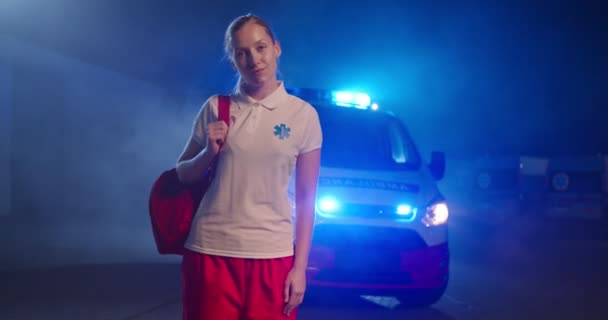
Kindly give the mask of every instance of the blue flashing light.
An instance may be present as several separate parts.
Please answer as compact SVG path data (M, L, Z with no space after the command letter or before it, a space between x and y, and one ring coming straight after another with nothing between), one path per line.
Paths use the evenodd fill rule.
M325 197L321 199L320 199L318 203L319 209L324 212L327 213L333 213L339 210L340 206L339 202L334 198L332 197Z
M360 109L370 109L374 111L379 109L378 103L372 103L369 95L365 93L359 92L340 90L335 91L330 90L303 88L298 88L286 87L287 92L303 99L314 105L317 104L325 104L330 103L338 106L347 107L352 107Z
M402 204L397 206L396 214L399 216L398 221L405 222L409 223L415 220L417 211L417 208L413 208L412 206L406 204Z
M332 101L337 105L347 107L353 107L363 109L367 109L371 103L371 99L369 95L365 93L345 91L332 91Z
M410 215L411 214L413 210L411 206L409 205L399 205L397 208L397 214L402 216L406 215Z

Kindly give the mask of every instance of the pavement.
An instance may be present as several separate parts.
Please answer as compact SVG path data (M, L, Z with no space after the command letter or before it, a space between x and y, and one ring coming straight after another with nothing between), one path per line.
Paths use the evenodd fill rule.
M375 319L608 319L605 297L608 286L608 229L603 221L545 221L531 218L512 220L500 227L454 213L450 226L450 247L452 254L450 281L445 295L437 304L426 308L407 308L393 297L338 295L325 290L310 287L299 311L299 319ZM3 220L2 233L2 261L0 272L0 319L139 319L181 319L179 257L161 256L155 253L148 226L120 227L75 225L58 228L40 228L25 224L8 224Z

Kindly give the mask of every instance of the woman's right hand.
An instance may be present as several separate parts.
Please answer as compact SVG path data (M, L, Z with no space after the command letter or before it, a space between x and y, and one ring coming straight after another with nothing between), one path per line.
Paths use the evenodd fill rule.
M214 155L218 154L221 147L224 143L226 139L228 132L228 125L223 121L217 121L208 124L207 130L208 142L208 149Z

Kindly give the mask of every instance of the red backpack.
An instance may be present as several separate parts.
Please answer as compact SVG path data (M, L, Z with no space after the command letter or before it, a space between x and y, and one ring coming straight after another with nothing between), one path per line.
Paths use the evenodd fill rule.
M184 244L188 236L193 218L203 197L213 178L213 174L209 171L202 181L192 184L187 185L180 182L177 174L176 167L163 172L155 181L151 190L149 198L149 211L153 234L157 249L160 254L175 254L180 255L184 253ZM227 96L219 96L219 119L229 124L230 114L230 98Z

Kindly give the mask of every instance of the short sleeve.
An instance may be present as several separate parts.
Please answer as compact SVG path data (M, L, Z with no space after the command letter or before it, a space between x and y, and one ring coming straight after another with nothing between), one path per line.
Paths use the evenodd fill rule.
M191 138L199 144L205 148L207 144L207 125L211 122L216 121L217 117L217 96L213 96L205 101L197 115L194 121L192 131Z
M302 143L299 149L300 154L306 153L321 148L322 144L322 131L317 111L312 106L308 105L306 119L306 123L303 136Z

